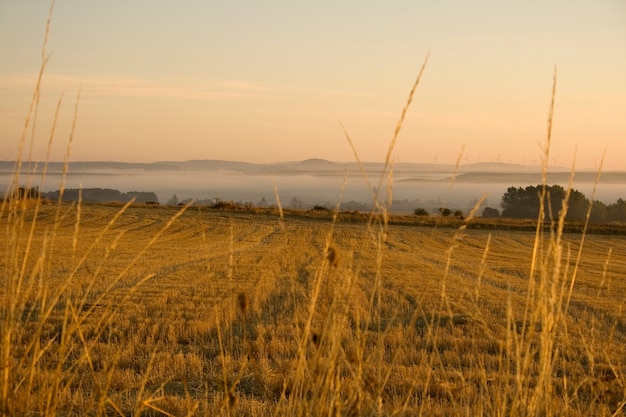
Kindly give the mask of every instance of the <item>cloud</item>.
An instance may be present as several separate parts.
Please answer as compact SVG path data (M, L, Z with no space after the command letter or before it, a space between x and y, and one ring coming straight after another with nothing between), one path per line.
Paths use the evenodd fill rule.
M52 93L59 94L64 91L81 89L82 93L87 96L93 95L104 97L151 97L167 99L179 99L213 101L236 100L245 98L276 90L276 88L256 83L244 81L217 81L209 82L170 80L157 81L145 79L113 77L78 77L55 74L46 74L42 83L42 94L48 94ZM17 73L0 75L0 88L7 94L26 93L31 94L36 81L36 74Z
M229 101L246 100L267 95L286 95L349 96L372 96L361 92L327 89L319 89L303 85L273 84L242 80L221 80L173 79L156 80L122 77L80 77L57 74L45 74L42 83L42 95L59 94L63 92L81 90L84 96L154 98L209 101ZM36 81L36 73L17 73L15 74L0 74L0 89L4 91L3 95L16 94L31 94Z

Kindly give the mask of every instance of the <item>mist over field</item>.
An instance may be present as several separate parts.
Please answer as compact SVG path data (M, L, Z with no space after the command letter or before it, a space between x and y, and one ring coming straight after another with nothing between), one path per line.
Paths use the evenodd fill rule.
M167 161L147 163L97 162L70 162L65 188L110 188L122 191L150 191L156 193L161 204L165 204L174 194L179 199L216 199L249 202L256 204L275 204L274 180L283 206L297 208L309 208L315 204L334 205L339 201L348 208L371 204L373 197L371 189L379 185L383 163L364 163L362 167L368 177L369 187L358 164L333 162L319 159L269 164L209 160L187 161ZM457 168L453 165L400 163L393 166L391 212L411 212L416 206L432 210L444 206L468 211L483 194L488 194L485 206L499 207L502 196L510 186L523 187L541 183L540 167L494 162L464 165ZM626 171L602 172L595 199L610 204L626 195ZM63 163L49 163L45 180L40 187L42 191L52 191L58 189L62 179ZM575 174L573 187L591 198L597 172L582 171ZM570 170L563 167L551 167L546 182L567 187L570 179ZM5 190L13 177L15 162L3 161L0 165L0 190ZM33 166L24 166L21 183L30 186L41 185L40 175L27 175L33 172ZM388 177L384 177L381 186L381 196L387 200ZM35 169L39 173L44 165L40 163Z

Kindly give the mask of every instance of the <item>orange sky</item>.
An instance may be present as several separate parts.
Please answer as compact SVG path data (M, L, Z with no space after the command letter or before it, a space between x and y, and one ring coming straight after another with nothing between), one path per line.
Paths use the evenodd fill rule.
M464 162L502 161L531 165L540 162L554 66L558 69L556 107L550 164L571 166L576 151L578 168L594 168L607 148L606 169L626 169L626 4L622 0L529 2L511 4L494 1L388 2L360 1L306 3L235 1L222 4L202 1L100 2L58 0L55 5L47 50L51 55L46 71L35 139L34 159L44 158L54 107L61 94L65 92L52 159L63 160L77 89L81 87L76 136L72 148L72 160L154 161L159 160L216 159L268 162L321 158L347 162L354 158L339 123L346 127L364 161L382 161L409 91L428 50L430 59L394 153L397 161L455 163L462 149ZM48 7L41 2L4 0L0 5L0 159L14 159L37 74Z

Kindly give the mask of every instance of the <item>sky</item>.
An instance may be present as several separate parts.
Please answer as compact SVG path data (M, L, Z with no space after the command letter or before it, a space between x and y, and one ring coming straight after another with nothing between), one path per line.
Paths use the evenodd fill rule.
M34 132L28 128L25 153L37 161L45 158L57 101L62 99L50 160L65 159L79 89L75 134L71 146L71 161L106 160L142 162L169 160L216 159L266 163L321 158L336 161L353 161L355 157L342 129L343 124L363 161L383 161L413 83L427 55L429 59L393 151L395 162L441 163L508 162L535 166L541 162L555 67L557 72L556 96L549 164L596 169L605 153L604 168L626 170L626 0L477 1L303 1L110 0L104 1L56 0L45 54L49 55L42 84L42 94ZM42 46L50 4L45 1L1 0L0 5L0 159L15 160L41 62Z

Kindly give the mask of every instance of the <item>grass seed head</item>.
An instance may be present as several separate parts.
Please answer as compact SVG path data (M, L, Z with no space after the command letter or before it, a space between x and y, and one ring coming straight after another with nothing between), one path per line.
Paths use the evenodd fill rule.
M249 305L249 301L247 295L243 292L238 294L237 301L239 307L242 313L245 314L247 313Z
M313 334L312 332L311 339L312 341L315 346L318 347L320 343L321 339L320 335L319 334L314 332Z
M333 247L332 246L328 248L327 253L327 257L329 264L333 267L337 267L339 263L339 256L337 250Z

